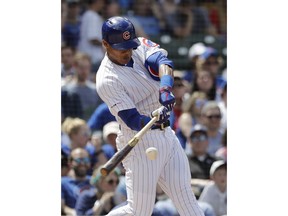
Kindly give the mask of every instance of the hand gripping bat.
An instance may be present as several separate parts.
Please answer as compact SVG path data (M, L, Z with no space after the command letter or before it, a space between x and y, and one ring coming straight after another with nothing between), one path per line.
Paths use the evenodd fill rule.
M159 111L162 107L153 112L152 114L153 118L136 134L133 138L129 140L128 144L120 150L115 153L110 159L110 160L106 162L103 166L100 171L102 175L102 176L106 176L123 160L129 153L139 141L142 137L153 125L158 119L159 121L159 115L160 117Z

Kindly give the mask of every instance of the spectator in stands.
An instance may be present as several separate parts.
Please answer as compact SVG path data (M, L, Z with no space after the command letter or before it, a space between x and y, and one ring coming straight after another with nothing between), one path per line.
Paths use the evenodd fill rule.
M223 133L220 129L221 117L221 112L219 107L215 101L209 101L207 102L206 102L201 111L201 121L203 125L207 127L208 140L209 142L208 151L211 155L215 155L216 151L223 146L221 142Z
M99 169L94 170L93 174L91 177L90 184L94 187L81 193L77 201L75 209L76 209L77 215L81 216L86 215L104 215L108 214L111 209L116 206L114 199L115 191L119 183L119 178L120 172L117 168L112 171L107 177L103 177L100 172L101 167L97 168Z
M91 139L90 141L92 145L94 145L96 149L98 149L102 148L103 141L102 134L103 134L102 130L97 130L99 131L94 131L92 134Z
M107 19L114 16L118 16L122 15L121 12L122 14L121 9L121 7L118 0L107 0L103 11L104 12L103 15L104 18Z
M68 92L66 88L62 88L61 91L61 117L64 122L64 118L71 117L78 117L82 118L83 116L83 111L82 106L79 95L75 92ZM67 46L63 46L61 49L61 59L62 63L61 68L61 85L62 87L66 85L71 82L75 78L75 74L74 61L75 52L73 48Z
M200 55L201 55L205 52L206 46L201 42L200 42L193 44L190 48L188 54L188 60L190 64L190 70L187 70L183 72L183 79L192 84L194 79L196 68L196 61Z
M105 0L88 0L89 7L84 13L81 20L80 36L80 40L78 46L78 51L85 53L91 57L92 65L91 72L96 73L104 56L105 52L102 46L102 35L101 31L104 20L100 13L103 9L105 5Z
M179 216L179 214L172 201L171 200L157 184L157 189L156 202L154 207L153 212L151 216ZM199 202L198 200L198 203L200 207L204 213L204 216L216 216L214 212L213 208L210 204L203 202Z
M177 7L176 1L174 0L161 0L159 1L154 1L154 4L152 5L152 9L159 22L159 25L162 32L168 34L166 33L171 33L169 32L168 31L166 21L166 17L176 11Z
M127 18L131 20L131 22L137 26L141 26L146 34L148 35L148 37L154 36L158 36L160 33L160 27L159 22L157 18L154 14L151 6L154 4L154 0L134 0L133 3L133 14L129 13L127 14Z
M221 117L222 115L221 122L221 130L224 131L226 130L227 126L227 83L225 82L220 94L221 96L220 100L218 101L218 105L221 111Z
M219 160L213 163L210 170L210 174L212 181L206 186L204 188L199 198L199 201L206 202L210 204L213 208L216 214L216 216L222 216L227 214L227 164L225 161Z
M197 91L204 92L209 100L215 100L216 98L216 80L211 72L201 69L202 70L197 70L197 72L195 74L195 78L193 82L192 89L192 94Z
M209 173L212 163L218 159L208 153L208 144L209 146L208 139L207 129L206 127L199 124L197 124L191 129L191 134L189 139L189 143L192 151L192 155L189 157L189 161L191 173L193 179L197 178L198 179L209 179L210 177L210 173Z
M205 34L209 32L209 27L211 26L210 21L208 16L208 12L204 8L196 7L193 1L194 0L181 0L177 2L177 5L176 10L170 12L170 13L166 14L166 19L167 29L170 34L176 37L180 37L181 38L190 36L192 34Z
M75 92L68 91L67 89L63 88L61 90L61 113L63 122L67 117L75 118L76 117L83 118L83 113L82 104L80 98L80 96Z
M105 124L111 121L116 121L115 117L112 115L106 103L103 103L98 106L88 120L88 122L87 123L91 130L94 131L102 130Z
M85 121L85 120L78 118L66 118L64 122L62 124L62 132L68 135L69 141L63 142L62 143L62 148L61 148L66 155L70 155L71 150L73 150L77 148L85 148L89 139L90 135L90 131Z
M96 92L96 88L95 83L89 80L89 77L91 69L91 63L90 58L88 55L81 53L77 53L75 56L74 66L76 71L76 75L74 80L67 84L62 87L62 89L63 89L70 93L76 93L79 95L83 112L83 119L87 120L91 115L96 108L103 102Z
M67 3L65 0L61 0L61 29L63 28L64 24L66 21L67 12L68 8ZM61 46L65 46L64 39L63 41L63 37L61 34Z
M223 59L222 58L217 51L217 50L211 47L206 47L206 48L202 55L199 56L196 61L196 65L197 71L201 71L203 70L212 73L216 83L216 100L219 100L221 92L224 86L227 81L222 77L222 74L221 67L223 63Z
M185 86L183 81L181 77L177 76L174 76L174 84L172 88L172 91L175 97L175 105L170 115L170 125L173 130L175 130L179 127L178 124L178 120L180 116L182 113L182 103L184 99L184 95L188 92L187 87Z
M190 114L192 118L192 121L193 125L198 124L196 123L201 123L201 110L205 103L208 101L206 93L199 91L195 91L184 101L182 105L182 109L183 113L186 112Z
M87 176L87 172L90 167L90 161L88 153L85 149L79 148L77 148L72 151L70 156L69 159L69 163L74 172L74 176L65 176L61 177L61 211L67 215L75 215L75 207L76 201L81 192L90 188L91 187L89 182L90 180L90 176Z
M65 45L73 48L76 49L80 38L80 12L79 1L81 0L66 0L67 4L67 12L63 27L62 28L62 39Z
M211 47L206 47L205 51L200 55L199 54L199 58L197 58L196 65L199 68L210 71L214 76L221 74L221 73L220 69L223 62L223 60L222 58L217 51L217 50Z
M95 148L95 146L91 143L89 141L91 134L90 130L85 121L85 120L77 118L68 118L62 123L66 126L63 128L64 132L69 136L70 143L69 144L61 142L61 148L64 153L68 156L70 155L70 152L77 148L82 148L86 150L89 154L91 165L91 169L88 170L88 174L91 174L95 168L100 166L104 164L107 160L107 159L103 152L102 148ZM69 175L71 174L70 172Z
M223 36L225 37L227 33L227 0L221 0L213 1L209 0L205 1L206 0L200 0L202 1L198 1L200 6L208 11L209 18L211 23L211 27L212 27L211 31L216 32L213 34L219 37L219 36Z
M193 26L193 20L192 5L190 2L181 0L177 5L176 10L168 15L166 19L167 28L169 33L173 36L178 38L187 37L191 34Z
M68 159L67 155L61 150L61 177L66 176L67 176L70 168L69 169Z
M180 116L178 120L178 127L175 132L183 149L186 149L186 144L187 140L190 135L190 132L193 126L192 119L192 118L191 114L187 112L183 112Z
M127 14L125 11L125 10L121 5L122 2L117 0L107 0L106 3L104 10L104 14L103 15L105 19L107 19L114 16L123 16L123 14ZM146 33L145 33L143 28L140 23L136 20L133 20L133 24L138 37L150 38L149 37ZM131 12L130 10L129 14ZM129 15L130 14L126 15L129 16ZM132 1L131 2L132 4Z
M75 74L75 69L73 66L74 61L74 57L75 53L73 48L68 46L64 46L62 47L61 48L61 84L62 86L67 83L71 81L74 78Z
M221 147L216 151L215 156L222 159L222 160L227 161L227 129L226 129L222 137L222 147Z
M134 0L118 0L119 4L121 8L122 14L125 14L129 11L133 9L132 8Z
M119 123L116 121L112 121L105 124L105 126L103 128L103 136L104 144L102 148L107 159L109 159L114 155L117 150L116 142L117 134L119 130Z

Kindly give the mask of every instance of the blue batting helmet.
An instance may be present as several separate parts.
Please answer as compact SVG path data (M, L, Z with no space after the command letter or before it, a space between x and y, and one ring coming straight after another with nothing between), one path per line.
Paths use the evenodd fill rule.
M122 50L126 50L134 48L137 48L140 44L140 42L136 36L135 29L131 21L124 17L115 16L108 19L103 23L102 28L102 37L113 49Z

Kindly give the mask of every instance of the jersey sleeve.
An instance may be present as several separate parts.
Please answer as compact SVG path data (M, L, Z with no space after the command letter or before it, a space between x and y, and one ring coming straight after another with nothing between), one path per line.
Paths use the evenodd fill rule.
M147 58L148 60L148 57L156 52L162 52L166 57L168 54L168 52L164 49L160 47L160 45L148 39L143 37L140 37L138 38L141 43L141 46L139 47L144 55L144 62Z
M173 62L167 58L168 54L168 52L164 49L160 47L160 45L146 38L140 37L139 38L138 38L141 43L141 46L138 47L139 51L142 55L142 58L143 64L150 75L154 80L158 81L160 80L159 75L159 65L166 62L166 64L171 66L173 69Z

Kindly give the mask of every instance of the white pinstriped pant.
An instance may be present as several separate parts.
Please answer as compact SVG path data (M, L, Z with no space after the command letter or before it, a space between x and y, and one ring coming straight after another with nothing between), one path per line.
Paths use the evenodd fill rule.
M156 185L158 183L164 192L170 197L181 216L205 216L198 205L197 201L192 191L191 184L191 175L188 160L179 142L171 128L169 127L162 131L158 130L160 129L148 131L124 160L123 164L126 170L127 204L111 211L108 216L134 215L135 216L151 216L155 202L156 194ZM118 147L122 148L136 133L122 129L125 133L125 137L122 133L118 134L117 143ZM147 158L144 151L149 147L156 147L158 150L158 155L156 159L152 161Z

